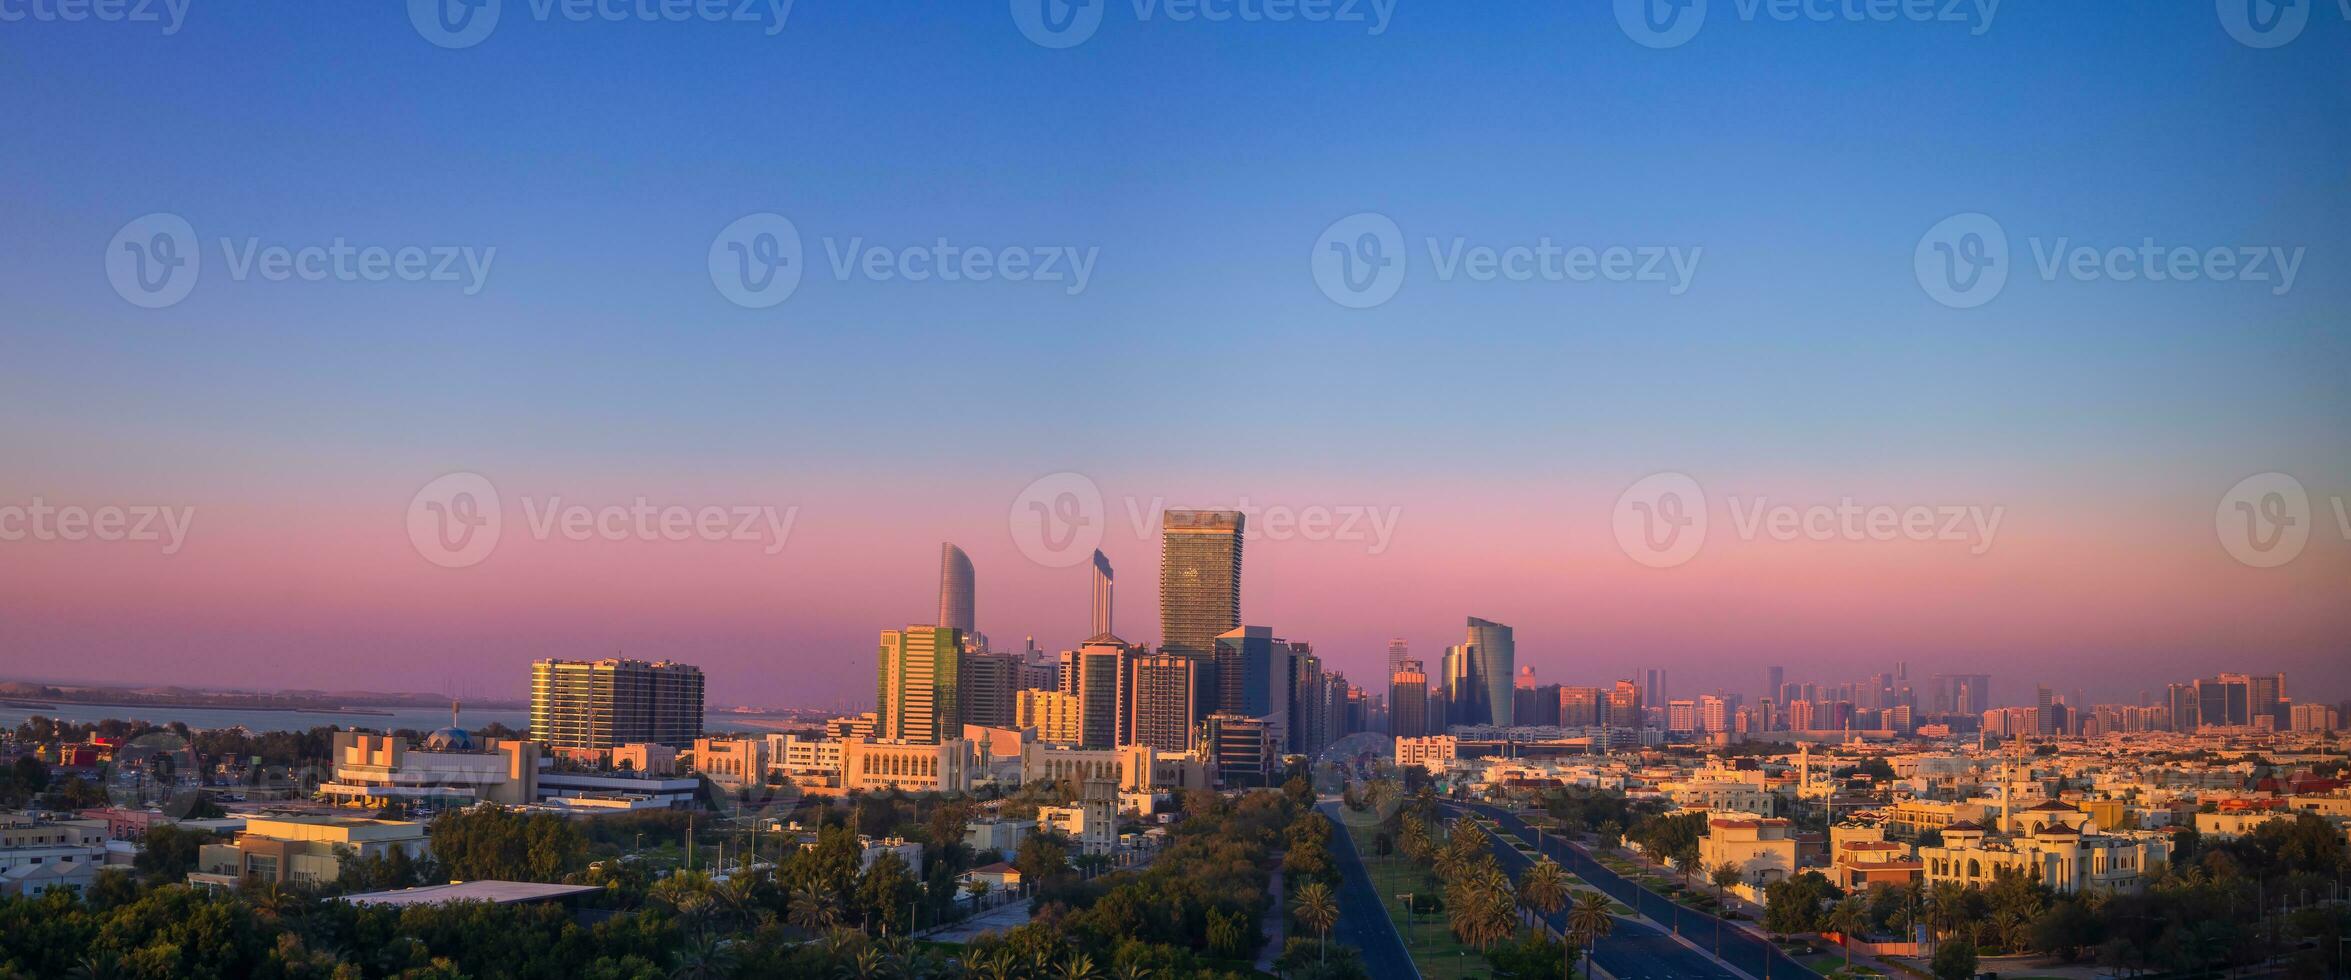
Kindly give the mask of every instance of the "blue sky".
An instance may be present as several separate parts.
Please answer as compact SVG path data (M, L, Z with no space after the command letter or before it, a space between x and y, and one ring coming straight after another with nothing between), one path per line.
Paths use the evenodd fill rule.
M2293 43L2263 51L2232 41L2211 4L2002 4L1980 37L1963 24L1750 21L1719 0L1694 40L1664 51L1633 43L1605 3L1397 3L1389 26L1179 22L1116 0L1090 40L1063 51L1031 44L1002 5L798 1L779 34L751 24L541 21L510 0L492 37L463 51L428 44L398 4L189 3L185 25L0 22L0 263L0 441L21 464L0 488L17 497L61 485L101 494L336 493L482 463L582 477L646 468L725 480L778 471L895 480L908 464L967 476L995 506L1031 477L1064 468L1202 493L1279 474L1391 488L1480 473L1459 506L1557 486L1614 490L1657 469L1874 487L1934 480L2030 502L2106 500L2105 510L2193 515L2246 474L2291 471L2321 495L2351 487L2347 248L2351 243L2351 22L2325 2ZM477 296L435 284L230 282L217 239L307 245L341 237L359 243L495 247L493 273ZM1648 283L1440 283L1425 263L1427 239L1507 246L1546 237L1568 244L1702 248L1697 276L1680 296ZM965 245L1098 247L1093 281L1076 297L1042 284L834 281L822 264L826 243L924 244L943 236ZM2283 297L2248 284L2040 281L2028 241L2134 246L2145 236L2167 246L2302 248L2298 281ZM807 244L808 280L781 307L744 310L713 290L704 257L717 230L754 211L788 215ZM110 289L100 257L124 223L155 211L185 216L206 246L204 279L184 303L144 311ZM1357 312L1318 292L1307 258L1331 222L1367 210L1395 220L1416 264L1396 300ZM1997 218L2019 265L1997 300L1965 311L1934 303L1911 271L1920 235L1962 211ZM1397 625L1311 621L1374 655L1377 635L1453 630L1458 612ZM783 645L861 644L886 622L808 621ZM2291 641L2308 661L2340 646L2339 617ZM990 531L931 526L907 519L905 550ZM1650 655L1703 671L1711 652L1665 638Z

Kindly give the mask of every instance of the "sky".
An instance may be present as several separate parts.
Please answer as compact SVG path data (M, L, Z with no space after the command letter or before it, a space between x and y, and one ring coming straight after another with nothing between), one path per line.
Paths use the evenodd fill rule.
M57 0L0 3L0 675L258 687L371 688L522 697L532 658L625 655L701 664L714 703L869 707L878 631L934 619L939 544L961 545L976 563L978 625L1000 647L1067 648L1086 635L1091 546L1118 568L1118 633L1155 643L1159 508L1249 507L1242 612L1373 687L1391 636L1433 661L1473 615L1514 625L1520 659L1547 681L1599 684L1661 666L1676 692L1760 691L1764 664L1828 683L1888 670L1990 672L2003 699L2042 683L2112 701L2219 670L2285 671L2297 699L2351 697L2350 497L2351 11L2332 1L2149 4L1486 3L1175 0L725 3L254 4L161 0L73 21Z

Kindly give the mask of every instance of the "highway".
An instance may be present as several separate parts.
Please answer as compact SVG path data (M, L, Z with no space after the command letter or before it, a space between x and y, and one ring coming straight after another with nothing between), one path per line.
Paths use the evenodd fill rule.
M1614 936L1601 942L1594 955L1602 969L1622 980L1668 977L1740 977L1709 957L1690 950L1658 927L1620 917ZM1712 948L1716 940L1716 919L1705 913L1682 907L1623 878L1576 847L1549 833L1542 837L1541 851L1593 886L1670 928L1678 914L1682 935L1698 945ZM1720 929L1721 958L1751 978L1804 977L1816 975L1773 946L1729 923ZM1471 804L1480 815L1498 821L1504 828L1531 845L1538 840L1532 828L1506 810L1486 804ZM1494 843L1506 870L1515 876L1533 861L1499 840ZM1563 927L1565 910L1552 923ZM1447 810L1460 811L1462 804L1446 804Z
M1322 803L1319 808L1334 824L1330 850L1344 877L1338 896L1342 916L1331 931L1330 941L1356 948L1369 975L1380 978L1416 977L1420 976L1392 923L1381 898L1340 819L1337 803Z

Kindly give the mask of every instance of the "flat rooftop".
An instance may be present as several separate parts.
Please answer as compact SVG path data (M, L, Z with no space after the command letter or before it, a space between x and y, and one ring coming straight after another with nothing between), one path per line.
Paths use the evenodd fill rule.
M503 904L554 900L603 891L597 886L550 884L495 880L478 880L340 896L342 901L360 905L394 906L429 905L469 901L480 901Z

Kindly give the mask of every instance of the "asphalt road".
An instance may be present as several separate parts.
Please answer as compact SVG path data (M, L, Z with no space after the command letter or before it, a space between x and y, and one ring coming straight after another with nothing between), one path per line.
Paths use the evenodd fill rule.
M1403 978L1420 976L1384 908L1381 898L1344 827L1336 826L1330 849L1344 877L1338 895L1341 917L1330 934L1330 941L1356 948L1369 975L1378 978ZM1319 808L1337 825L1340 819L1336 804L1325 803Z
M1603 968L1622 980L1683 976L1736 977L1709 958L1693 952L1656 927L1620 918L1615 936L1601 942L1595 956ZM1703 947L1715 947L1718 921L1712 916L1678 905L1618 875L1579 848L1548 834L1542 837L1541 851L1593 886L1660 923L1679 924L1680 934ZM1811 972L1770 944L1730 924L1720 924L1720 957L1753 978L1809 976ZM1512 813L1487 804L1471 804L1480 815L1494 820L1531 845L1537 841L1534 831ZM1514 875L1532 860L1499 841L1495 842L1506 866ZM1630 930L1639 930L1624 960L1611 959L1611 944ZM1669 959L1664 948L1669 947L1676 953ZM1564 922L1564 912L1554 925Z

